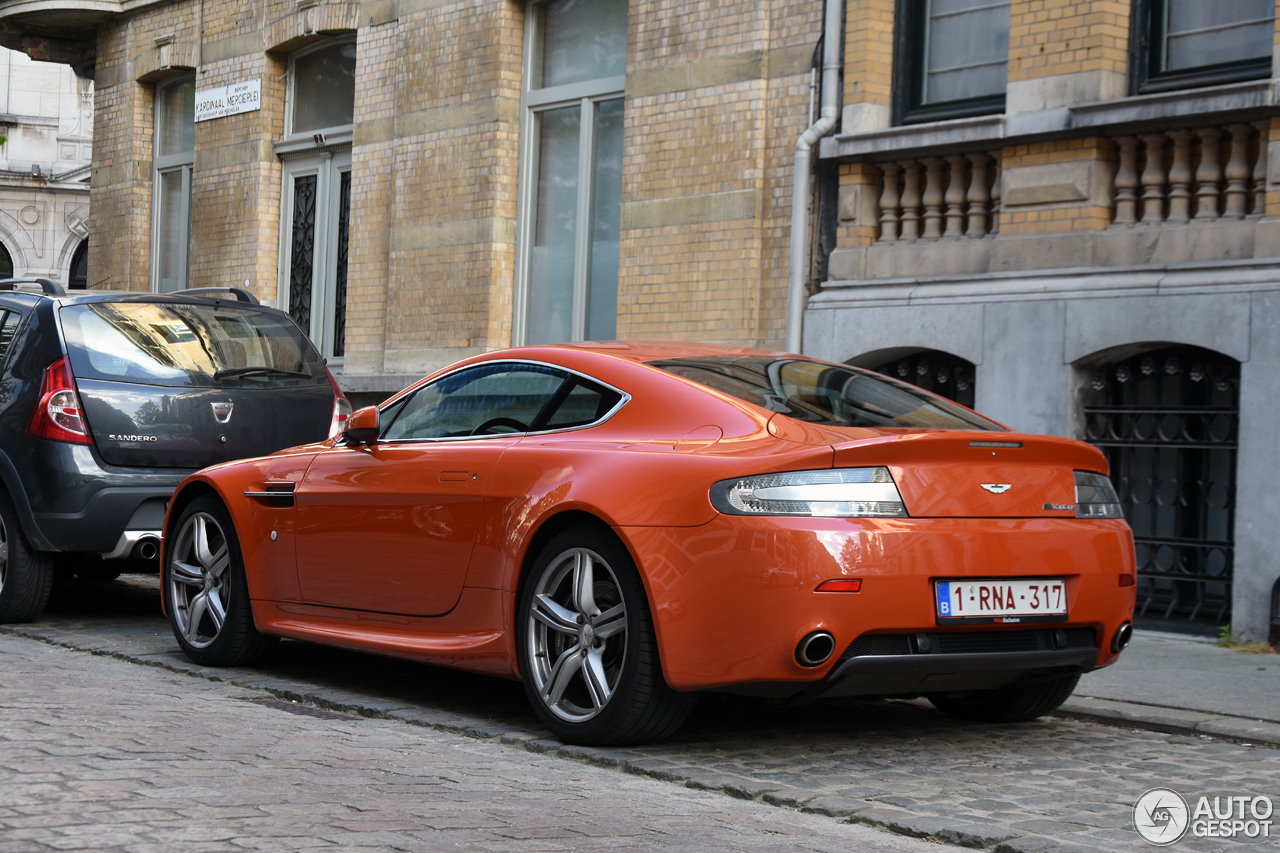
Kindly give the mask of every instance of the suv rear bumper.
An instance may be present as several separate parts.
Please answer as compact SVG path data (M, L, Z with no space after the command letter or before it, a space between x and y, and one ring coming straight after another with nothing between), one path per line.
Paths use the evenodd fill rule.
M118 554L114 553L127 532L144 531L158 536L162 527L164 510L181 478L175 478L173 487L139 486L109 486L98 489L90 496L82 511L71 513L33 513L34 522L52 551L96 552L117 557L128 557L132 549Z

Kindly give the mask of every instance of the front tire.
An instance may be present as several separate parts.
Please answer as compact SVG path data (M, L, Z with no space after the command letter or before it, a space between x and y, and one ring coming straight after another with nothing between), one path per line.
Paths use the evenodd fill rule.
M578 527L559 534L541 552L523 583L517 613L517 634L523 683L530 703L542 722L563 742L587 745L615 745L653 741L675 732L696 703L696 694L675 692L664 682L647 598L637 570L627 550L611 533L592 527Z
M940 712L961 720L995 723L1027 721L1049 714L1063 704L1072 693L1080 677L1079 673L1026 684L1007 687L996 690L973 691L965 693L930 694L926 697Z
M38 618L45 608L53 586L54 574L53 564L49 554L33 550L21 530L16 511L8 494L0 490L0 623L28 622Z
M215 495L205 495L192 502L183 512L174 526L173 544L166 554L164 583L170 621L175 637L186 655L197 664L213 666L234 666L251 664L265 656L277 639L259 633L254 624L241 552L230 513Z

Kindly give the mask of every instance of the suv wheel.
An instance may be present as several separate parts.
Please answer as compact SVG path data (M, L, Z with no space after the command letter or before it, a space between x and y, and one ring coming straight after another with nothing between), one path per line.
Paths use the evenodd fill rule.
M41 614L48 600L53 585L54 573L50 555L32 550L21 529L12 502L6 493L0 492L0 623L25 622L34 620Z
M185 509L173 527L173 545L168 550L163 582L172 630L183 651L196 663L213 666L233 666L250 664L264 656L277 639L259 634L254 624L238 539L229 513L218 497L207 495L195 500Z

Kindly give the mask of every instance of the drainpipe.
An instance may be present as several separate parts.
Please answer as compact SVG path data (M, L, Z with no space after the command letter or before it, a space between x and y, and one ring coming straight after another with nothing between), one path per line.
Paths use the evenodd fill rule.
M794 165L788 297L786 350L798 354L802 345L803 314L807 300L807 286L809 235L809 204L811 196L813 146L834 129L839 115L839 82L844 0L827 0L823 39L822 101L819 119L797 139Z

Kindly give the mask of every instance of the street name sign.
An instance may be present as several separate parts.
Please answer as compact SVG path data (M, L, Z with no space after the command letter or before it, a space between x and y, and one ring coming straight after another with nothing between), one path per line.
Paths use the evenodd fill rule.
M195 99L195 121L198 122L257 110L261 109L261 78L248 81L196 92Z

